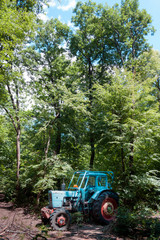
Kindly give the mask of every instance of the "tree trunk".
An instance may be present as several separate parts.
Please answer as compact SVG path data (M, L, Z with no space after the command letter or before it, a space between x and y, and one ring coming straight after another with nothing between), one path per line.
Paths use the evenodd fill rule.
M92 93L93 95L92 91L93 81L92 79L93 75L92 77L93 71L92 66L90 58L88 60L89 66L88 70L89 78L89 106L90 104L89 109L89 110L92 115L92 105L93 97ZM89 123L90 127L90 145L91 149L90 162L90 169L94 168L93 167L95 155L95 142L94 137L93 126L92 122Z
M19 177L20 173L19 175L20 167L20 136L21 132L20 129L21 128L17 129L17 133L16 144L16 148L17 162L17 188L18 190L20 186Z
M57 132L56 136L55 151L56 155L59 154L60 154L61 146L61 124L58 118L57 125Z
M48 155L49 148L50 144L50 132L49 130L49 134L46 147L45 150L45 159L47 159Z
M130 146L131 144L130 149L129 164L130 172L133 173L133 169L134 157L134 128L132 125L130 129L131 131L130 144ZM132 109L135 110L135 98L134 91L135 79L136 71L135 66L132 66L133 80L133 90L132 97L133 95L132 104ZM133 112L132 118L134 121L134 114ZM134 49L133 51L133 55L135 53ZM134 58L134 55L133 56Z
M131 132L130 145L131 145L130 148L129 165L130 173L132 174L133 173L133 169L134 157L134 135L133 130L134 132L134 127L131 127Z
M131 171L132 171L134 159L133 155L134 149L133 142L131 143L132 145L130 149L131 153L130 151L129 162L129 167Z
M90 164L90 169L93 169L94 160L95 154L94 141L94 136L92 132L90 134L90 141L91 151Z
M38 193L37 194L36 205L38 208L40 201L41 191Z

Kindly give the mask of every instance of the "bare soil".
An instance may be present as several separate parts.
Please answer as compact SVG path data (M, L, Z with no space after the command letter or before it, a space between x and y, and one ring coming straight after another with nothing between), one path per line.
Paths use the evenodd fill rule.
M47 240L56 239L77 240L81 239L98 240L128 240L131 238L122 238L112 235L110 231L110 226L106 227L100 226L98 225L85 223L83 224L72 223L69 231L62 232L60 231L54 231L48 226L44 226L41 222L40 217L35 214L28 213L27 208L17 208L11 203L7 203L2 200L0 195L0 240Z
M13 240L34 240L34 239L38 240L47 239L47 240L56 239L77 240L81 239L98 240L123 240L123 238L119 238L110 234L108 228L108 234L105 227L105 232L103 226L92 224L71 224L70 230L64 232L51 230L48 226L46 227L41 223L41 219L35 214L29 214L25 208L16 208L12 203L0 202L0 240L8 240L6 239Z

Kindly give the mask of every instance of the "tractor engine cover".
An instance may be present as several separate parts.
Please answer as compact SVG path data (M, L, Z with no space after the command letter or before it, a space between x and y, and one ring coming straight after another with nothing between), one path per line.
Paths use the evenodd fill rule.
M63 206L63 202L65 198L76 198L76 193L77 195L76 191L54 191L50 190L48 194L49 198L49 208L58 208Z

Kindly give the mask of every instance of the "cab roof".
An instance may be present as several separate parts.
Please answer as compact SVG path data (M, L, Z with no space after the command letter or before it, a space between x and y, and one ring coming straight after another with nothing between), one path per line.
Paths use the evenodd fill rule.
M73 174L80 174L82 177L85 173L86 176L106 176L108 173L110 175L111 174L112 176L113 172L109 171L88 171L82 170L84 171L77 171Z

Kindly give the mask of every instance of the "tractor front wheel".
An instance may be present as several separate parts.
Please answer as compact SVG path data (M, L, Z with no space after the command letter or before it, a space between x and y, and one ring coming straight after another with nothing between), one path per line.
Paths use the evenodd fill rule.
M98 222L102 224L108 224L113 220L115 219L116 213L118 206L118 195L112 192L103 192L93 204L92 213L93 218Z
M55 230L59 230L64 231L68 229L70 224L70 216L69 212L62 208L58 209L56 209L52 214L50 218L51 227Z

